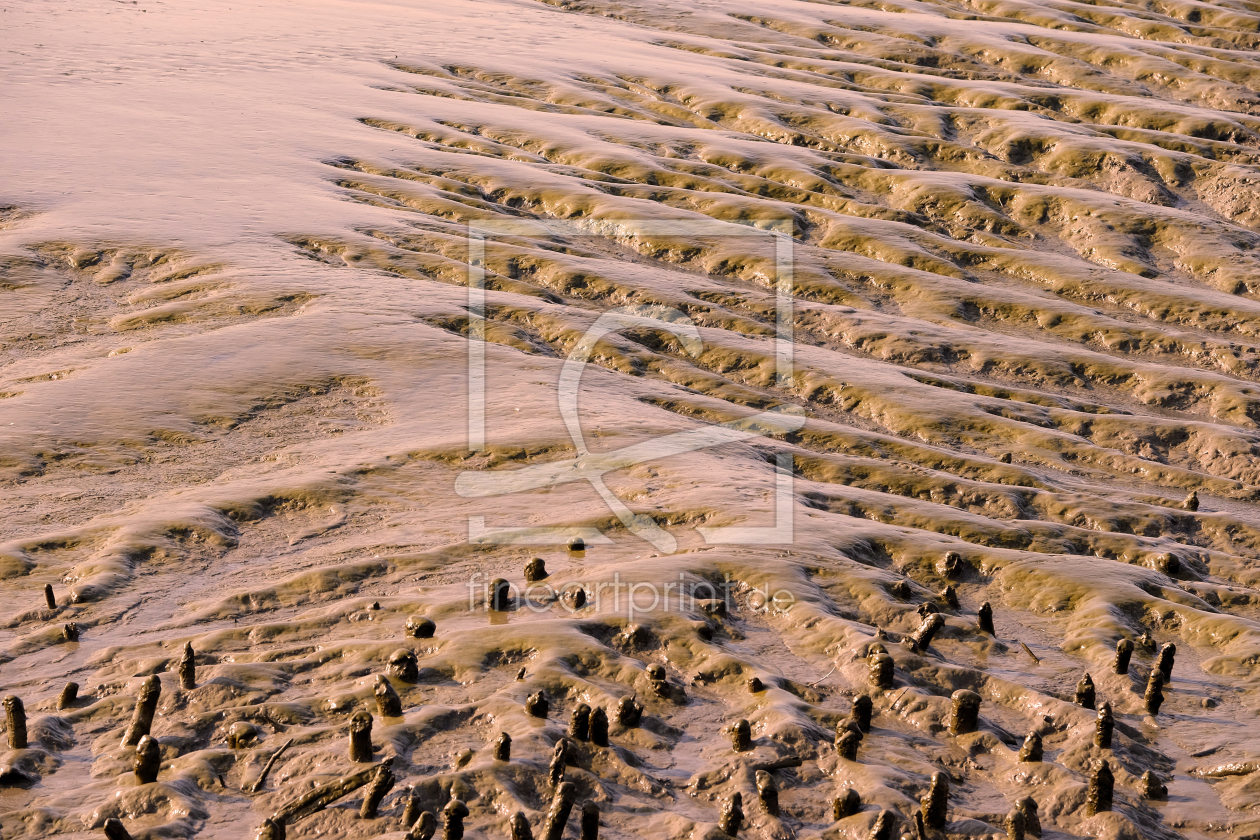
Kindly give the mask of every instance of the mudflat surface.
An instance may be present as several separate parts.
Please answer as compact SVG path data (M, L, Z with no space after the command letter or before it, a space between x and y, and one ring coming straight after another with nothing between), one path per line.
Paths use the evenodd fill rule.
M866 838L882 810L907 834L934 772L951 781L945 837L996 835L1017 799L1035 799L1045 838L1260 838L1260 432L1260 2L883 1L447 0L436 2L41 1L7 3L0 17L0 692L24 702L30 746L0 754L0 836L98 838L114 817L137 839L253 837L264 819L319 785L370 767L347 752L351 715L372 713L373 761L391 760L396 783L372 819L359 816L363 789L287 826L287 838L401 838L409 786L423 811L467 803L466 838L503 838L518 811L541 837L552 794L547 767L578 706L602 707L612 720L609 747L574 738L566 778L577 787L570 840L585 802L599 805L602 838L716 838L723 805L743 795L742 838ZM163 759L157 782L138 784L123 738L143 683L156 674L162 689L152 729ZM832 745L858 694L872 697L873 724L850 761ZM1085 672L1117 721L1111 748L1094 745L1096 713L1074 702ZM1087 815L1086 784L1099 759L1115 774L1115 810ZM950 695L963 688L982 697L978 732L950 734ZM1177 652L1158 715L1142 699L1160 646ZM895 660L892 689L868 683L872 642ZM758 802L756 769L775 768L781 816ZM945 620L926 651L904 643L934 608ZM402 716L382 716L374 694L383 676L400 697ZM182 688L176 670L186 643L196 651L195 688ZM486 609L493 578L512 584L508 610ZM1127 675L1111 668L1118 640L1138 641ZM1145 798L1139 778L1149 769L1169 787L1166 800ZM615 709L629 695L645 707L638 726L619 722ZM852 787L863 808L836 821L832 801ZM748 720L752 748L735 753L726 727ZM1044 761L1018 760L1029 732L1042 736ZM550 576L527 589L524 565L541 556ZM397 650L415 654L415 676L388 671ZM259 792L248 792L270 757L291 740ZM417 615L436 623L431 639L406 634ZM545 720L524 710L537 691L551 703ZM992 604L995 635L977 628L981 603ZM513 739L510 762L492 756L501 732ZM56 707L69 680L79 699Z

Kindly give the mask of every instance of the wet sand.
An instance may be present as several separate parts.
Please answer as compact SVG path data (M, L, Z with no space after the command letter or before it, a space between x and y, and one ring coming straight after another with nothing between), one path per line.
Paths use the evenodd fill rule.
M466 803L465 838L507 838L518 812L540 838L556 790L548 770L564 737L575 804L564 838L577 838L583 805L599 806L602 838L713 838L741 795L744 838L867 838L883 812L909 837L935 773L949 780L945 822L928 837L1001 835L1018 800L1034 799L1045 838L1236 838L1260 836L1257 665L1260 659L1260 4L1244 2L657 2L556 1L15 4L0 13L6 116L0 134L0 586L0 695L21 698L29 745L0 754L0 836L99 838L112 817L136 839L256 837L264 821L318 786L388 762L395 781L373 816L361 816L366 786L286 825L286 837L403 838L409 787L421 812ZM161 758L156 781L141 784L132 763L152 745L124 744L143 684L161 685L151 731ZM1115 777L1113 810L1088 813L1089 779L1102 759ZM835 744L864 694L873 716L851 759ZM1085 673L1116 721L1110 747L1095 743L1098 712L1077 689ZM1156 713L1143 698L1162 647L1176 655ZM570 720L582 704L610 718L607 747ZM956 691L980 697L977 731L951 724ZM371 753L352 757L349 731L356 712L372 714ZM891 683L871 682L878 645L892 660ZM758 795L759 769L778 789L779 814ZM834 801L852 787L861 809L837 819ZM1120 641L1136 643L1126 674L1112 667ZM511 585L503 610L489 609L496 578ZM1041 738L1042 761L1020 759L1030 732ZM524 568L536 556L549 573L530 588ZM913 643L933 612L943 617L929 643ZM750 742L735 751L730 728L744 719ZM1164 799L1146 795L1147 770L1168 788ZM644 708L639 722L617 714L629 697ZM494 758L501 732L511 736L510 760ZM196 673L178 673L188 643ZM526 711L541 691L547 717Z

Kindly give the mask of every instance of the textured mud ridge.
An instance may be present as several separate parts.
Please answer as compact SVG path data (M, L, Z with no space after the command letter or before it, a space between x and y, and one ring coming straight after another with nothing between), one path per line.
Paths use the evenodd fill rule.
M569 57L512 45L460 47L458 17L432 20L433 46L382 50L344 35L368 96L301 176L335 199L336 215L271 225L246 244L54 230L44 206L0 203L0 486L6 505L0 540L0 670L10 741L0 759L0 834L8 838L101 837L121 825L133 838L422 838L429 811L441 836L474 838L535 837L604 838L811 838L1033 836L1032 799L1042 838L1260 838L1260 170L1260 4L1243 2L545 2L496 5L533 37L573 27L608 46ZM589 348L578 404L590 459L686 430L747 425L761 412L804 419L740 441L611 469L607 488L669 543L646 543L583 480L531 486L538 470L566 470L579 452L557 404L565 359ZM761 232L787 222L792 232L793 370L776 377L776 238ZM777 473L791 464L791 544L715 545L705 529L772 524ZM587 550L477 542L469 522L586 534ZM469 337L485 337L486 445L470 445L467 424ZM583 345L598 318L628 308L648 316ZM474 267L468 228L512 222L526 229L488 238ZM719 222L723 236L663 232L643 222ZM492 498L467 491L492 475L527 488ZM365 10L364 31L422 11ZM484 271L484 321L468 296L476 272Z

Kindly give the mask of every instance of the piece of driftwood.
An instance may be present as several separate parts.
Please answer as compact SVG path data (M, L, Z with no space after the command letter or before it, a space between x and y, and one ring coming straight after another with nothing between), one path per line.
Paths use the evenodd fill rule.
M1030 797L1024 797L1014 803L1024 816L1024 824L1025 834L1039 839L1042 833L1036 801Z
M362 771L329 782L310 791L276 811L271 819L287 824L320 811L332 803L367 784L379 768L392 765L392 758Z
M978 609L977 618L978 627L981 631L996 638L996 634L993 619L993 610L991 605L988 601L984 601Z
M524 813L517 811L510 820L511 840L534 840L533 832L527 819Z
M144 735L137 746L133 760L133 770L138 783L142 785L152 783L156 781L160 772L161 762L161 754L158 742L149 735Z
M1077 684L1075 691L1075 698L1076 704L1084 708L1094 710L1096 702L1096 688L1091 676L1089 673L1085 673Z
M861 809L861 797L852 787L848 787L843 794L834 798L832 805L832 815L835 822L847 817L859 813Z
M16 695L10 695L4 699L3 706L5 711L7 735L10 748L15 750L26 749L28 745L27 723L23 703Z
M583 806L580 819L580 840L598 840L600 820L600 814L598 806L593 801L587 801Z
M354 762L366 763L372 761L373 753L371 734L373 722L372 717L367 711L359 710L352 715L349 727L349 756Z
M777 785L769 772L765 771L756 771L755 778L759 801L763 810L769 815L778 818L781 814L779 800L779 791Z
M719 818L719 828L729 836L733 837L737 836L745 820L745 815L742 809L742 794L736 791L723 804Z
M571 811L576 793L576 786L570 782L562 782L556 790L544 823L542 835L545 840L559 840L562 836Z
M959 689L951 695L952 703L949 730L951 734L957 735L975 732L978 726L978 716L982 701L980 695L965 689Z
M1131 657L1134 650L1134 646L1133 642L1127 639L1121 639L1117 642L1116 649L1116 653L1113 663L1113 672L1119 675L1124 675L1128 673Z
M274 818L266 818L260 827L255 840L286 840L286 832L285 823L276 821Z
M406 793L405 803L401 821L404 828L410 828L417 821L422 810L421 802L413 785L409 786Z
M264 766L258 778L247 790L249 793L257 793L264 785L268 775L275 763L294 741L290 738L271 756Z
M599 747L609 747L609 721L604 707L597 707L591 712L589 727L590 742Z
M1019 762L1041 762L1044 754L1042 736L1035 731L1030 731L1027 735L1018 756Z
M157 675L151 675L145 680L140 689L132 719L124 735L122 743L124 747L137 745L142 737L149 734L160 696L161 692L161 684Z
M1114 787L1114 777L1108 762L1104 760L1098 760L1093 766L1088 785L1086 801L1086 815L1091 816L1112 810Z
M430 840L436 833L438 826L438 822L436 817L431 811L423 811L418 817L405 836L405 840Z
M178 675L182 690L191 690L196 687L195 664L195 653L190 641L184 647L178 667Z
M106 819L103 829L107 840L132 840L131 836L120 820L115 818Z
M443 840L462 840L464 833L464 821L470 813L468 808L464 802L458 799L452 799L443 810Z
M861 732L865 733L869 733L870 729L873 709L873 703L871 699L868 695L862 694L854 698L850 712L850 718L857 723Z
M921 800L921 807L920 812L927 827L937 831L943 830L947 821L948 805L950 790L948 777L942 772L933 773L928 793Z
M360 817L364 819L375 819L381 801L394 785L395 777L388 766L381 765L374 773L367 787L360 810Z
M385 676L378 674L374 691L378 712L383 717L402 717L402 707L401 698Z
M896 824L896 818L894 814L891 810L882 810L878 815L874 823L868 836L869 840L892 840L893 835Z

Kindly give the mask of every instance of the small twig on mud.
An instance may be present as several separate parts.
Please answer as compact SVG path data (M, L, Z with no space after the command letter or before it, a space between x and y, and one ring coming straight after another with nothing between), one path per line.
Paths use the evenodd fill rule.
M898 696L890 706L890 710L894 710L895 711L897 704L909 689L907 686Z
M1020 644L1024 651L1038 664L1041 662L1040 658L1035 655L1028 646L1021 641Z
M248 792L255 793L259 791L265 783L267 777L277 759L284 753L293 742L293 739L288 739L270 758L265 765L258 779L249 787Z
M824 680L837 670L838 665L833 667L830 671L821 678L812 683L808 684L807 687L811 687L815 686Z

